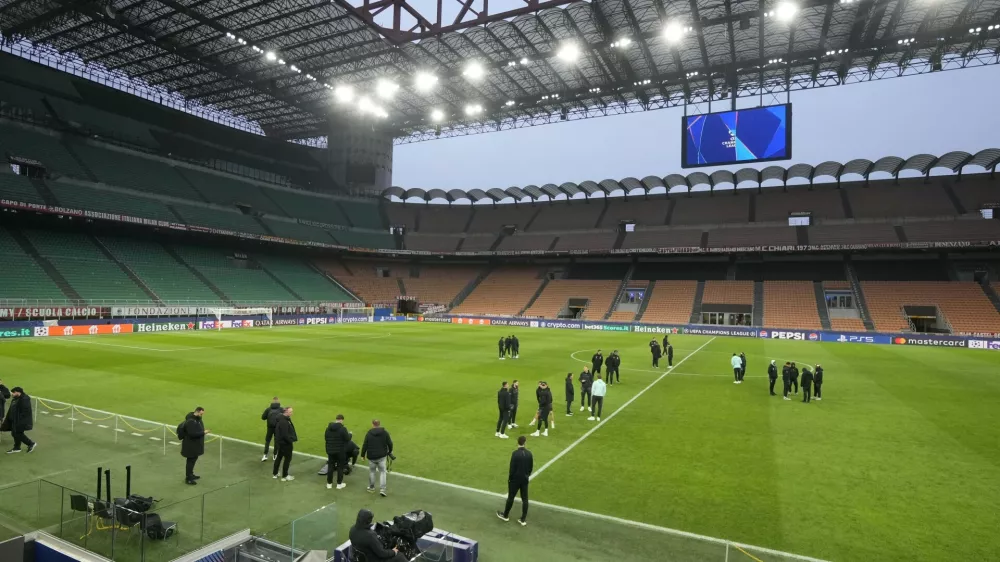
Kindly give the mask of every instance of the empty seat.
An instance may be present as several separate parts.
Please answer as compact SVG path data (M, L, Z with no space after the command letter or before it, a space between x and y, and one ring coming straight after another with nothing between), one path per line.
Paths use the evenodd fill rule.
M479 314L512 316L517 314L528 302L537 290L541 282L539 268L531 266L506 266L493 270L452 312L459 314Z
M716 280L708 280L705 284L702 302L713 304L733 304L752 305L754 300L753 295L753 282L749 281L736 281L728 280L724 281ZM657 283L656 291L654 293L659 290L659 283Z
M692 313L697 285L697 281L684 281L656 280L652 293L647 291L646 297L649 301L641 319L643 323L688 324Z
M532 305L524 312L525 316L533 317L556 318L561 310L565 307L570 299L587 299L588 303L582 314L582 318L590 320L601 320L608 311L621 284L621 281L556 279L550 281Z
M813 330L817 330L822 328L818 312L815 292L813 283L809 281L767 281L763 283L764 295L764 326L771 328L793 328Z
M936 306L943 318L956 334L991 333L1000 333L1000 315L979 285L973 282L929 281L904 282L864 281L862 287L871 316L877 330L894 332L910 330L910 324L904 312L904 306Z

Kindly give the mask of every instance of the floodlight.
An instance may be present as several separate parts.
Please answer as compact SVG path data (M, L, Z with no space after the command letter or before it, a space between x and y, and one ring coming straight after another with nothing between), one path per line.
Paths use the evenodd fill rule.
M431 121L436 122L442 122L445 116L443 111L439 109L433 109L430 114Z
M471 80L477 80L481 79L485 75L485 71L482 65L475 61L471 61L466 67L463 73L464 76Z
M428 72L418 72L414 79L414 83L415 87L418 91L423 93L428 92L435 86L438 81L438 77Z
M387 79L379 79L376 84L375 91L378 97L386 100L391 99L399 88L399 85Z
M339 102L344 103L348 103L354 99L354 91L352 87L348 85L339 85L334 89L334 93L335 99Z
M557 57L566 62L573 62L580 57L580 49L573 43L566 43L557 53Z
M513 100L509 100L505 102L505 106L509 107L514 106L516 102Z
M521 65L526 65L530 62L528 58L524 57L519 60Z
M470 104L465 106L465 114L469 116L473 116L479 114L484 110L480 104Z
M266 60L270 62L273 62L277 60L277 56L275 52L271 51L267 51L265 55Z
M798 6L790 2L786 2L779 3L776 9L775 14L778 20L786 22L792 19L798 11Z
M682 40L685 32L685 29L678 22L674 21L667 24L668 25L664 28L663 37L670 43L676 43Z
M362 113L373 112L377 108L372 102L370 98L366 96L364 96L358 99L357 106L358 110Z

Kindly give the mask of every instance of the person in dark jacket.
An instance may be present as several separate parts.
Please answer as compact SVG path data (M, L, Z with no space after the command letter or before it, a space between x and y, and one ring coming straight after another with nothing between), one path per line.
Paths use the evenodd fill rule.
M497 397L499 414L496 429L495 436L504 439L508 438L506 433L511 406L511 400L507 381L503 381L501 389L498 392Z
M674 354L673 346L668 344L666 347L666 353L669 367L672 367L672 365Z
M504 361L505 357L505 346L504 344L505 342L503 337L501 337L498 342L498 347L499 359Z
M601 369L604 363L604 357L601 350L599 348L596 353L592 357L592 374L596 375L601 373Z
M367 491L371 493L375 491L376 474L379 474L380 488L380 496L387 497L387 458L392 454L393 444L389 432L382 427L379 419L373 419L372 427L367 433L364 439L361 450L361 457L368 459L369 471L369 484Z
M782 369L783 393L783 400L791 400L788 396L791 388L791 366L790 362L786 362Z
M279 399L276 395L272 400L271 404L263 412L261 418L266 424L266 431L264 453L261 462L265 462L267 459L271 441L274 435L275 428L283 411ZM277 450L275 450L274 459L277 459Z
M537 393L538 401L538 420L536 430L531 436L539 436L544 422L545 430L540 434L543 436L548 436L549 422L548 418L551 412L553 399L551 390L545 381L539 382L539 392Z
M652 367L658 368L658 364L659 360L662 356L662 350L659 344L654 339L649 346L651 346L652 362Z
M334 467L336 468L337 480L337 489L342 489L347 486L343 481L344 472L346 465L346 448L351 439L350 433L344 425L344 418L343 414L338 414L334 422L330 422L325 432L325 447L328 457L327 488L331 490Z
M817 401L821 401L821 390L823 382L823 374L824 372L822 366L817 363L813 379L813 393Z
M297 440L297 436L295 428L291 418L293 411L293 407L287 407L282 409L282 414L279 418L275 430L275 446L276 454L273 466L272 477L278 479L279 466L281 466L281 481L289 481L294 480L294 476L290 476L288 473L290 462L293 454L294 444Z
M372 562L384 560L395 562L407 562L406 557L398 552L396 548L390 549L385 549L376 533L371 529L374 518L373 513L366 509L361 509L358 514L355 525L349 530L349 538L352 550L362 554L364 562Z
M504 347L505 355L510 355L511 352L512 340L510 336L506 336L504 340Z
M204 407L196 407L193 411L187 414L183 426L183 440L181 444L181 454L186 460L185 482L190 485L195 485L200 477L194 474L194 468L198 458L204 454L205 436L212 432L204 428L203 419Z
M10 390L11 403L2 424L0 424L0 431L8 431L12 434L13 442L13 448L6 453L12 454L21 452L21 444L28 445L27 453L32 453L38 445L27 436L26 432L33 429L33 416L31 398L23 391L22 387L17 386Z
M775 386L778 374L776 365L775 360L771 360L768 369L769 387L771 396L775 396L774 387Z
M572 372L569 372L565 380L565 388L566 410L566 416L572 416L571 407L575 401L573 380L573 376Z
M5 413L5 405L7 400L11 399L11 392L3 383L0 379L0 423L4 419Z
M666 350L669 345L668 334L665 333L663 337L662 344L662 348L660 349Z
M620 358L616 349L610 354L605 362L607 369L608 386L612 384L620 366Z
M508 426L509 429L517 428L519 424L516 424L516 416L518 408L519 392L519 383L516 378L512 383L510 392L511 402L511 408Z
M740 358L741 368L739 378L741 382L743 381L746 373L746 358L745 353L741 352L739 356Z
M800 373L795 362L791 362L790 379L791 385L794 389L794 394L798 394L799 390L799 379Z
M533 469L533 458L531 452L525 448L526 437L522 435L518 439L518 447L512 454L509 465L508 480L508 497L503 511L497 511L497 516L504 521L508 521L510 512L513 506L514 498L520 492L522 507L521 518L517 520L522 526L526 526L526 519L528 511L528 491L529 479Z
M802 402L807 403L811 402L811 391L813 378L813 374L807 366L802 369L802 385L803 397Z
M579 376L579 380L581 388L581 404L580 411L584 411L586 407L590 409L592 400L591 391L593 379L593 373L590 372L589 368L585 366L583 371Z
M512 341L512 345L513 357L515 359L519 358L519 341L515 334L511 336Z

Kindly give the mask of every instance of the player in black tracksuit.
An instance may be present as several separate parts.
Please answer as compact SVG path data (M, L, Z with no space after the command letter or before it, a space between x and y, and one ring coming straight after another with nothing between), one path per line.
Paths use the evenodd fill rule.
M569 372L565 380L566 416L572 416L571 408L575 400L575 395L573 381L573 376L571 372Z
M774 359L773 361L772 359L768 367L768 372L770 395L773 396L777 395L775 394L774 389L778 374Z
M596 375L601 373L601 369L604 363L604 357L600 349L592 356L592 374Z
M821 389L823 381L823 368L817 363L813 379L814 395L817 400L821 400Z
M283 411L278 397L274 397L271 404L262 412L261 420L266 422L266 427L265 446L263 456L260 462L266 462L271 442L274 435L276 426ZM274 455L277 456L277 450Z
M662 355L662 350L659 344L654 339L650 344L651 351L652 357L652 367L658 367L658 362Z
M505 355L510 355L512 344L512 340L510 336L508 336L504 338L504 349Z
M794 394L798 394L799 390L799 370L797 367L795 362L792 362L791 365L790 376L791 374L791 385L794 389Z
M666 348L667 357L668 361L668 366L672 367L674 352L672 345L668 344Z
M506 433L511 406L511 399L507 381L503 381L502 386L497 395L499 415L496 427L496 437L506 438Z
M551 390L545 382L540 382L539 387L539 391L536 393L538 401L538 420L536 430L532 435L538 436L544 422L545 430L543 436L547 436L549 425L548 417L551 412L552 408L553 399Z
M293 411L291 407L283 409L282 415L279 418L275 430L275 449L277 453L274 461L272 474L274 479L279 477L279 465L281 469L281 478L287 480L292 480L288 473L291 460L294 448L294 443L297 442L297 434L291 418Z
M498 349L499 359L503 360L504 358L505 360L505 341L503 337L501 337L498 342Z
M580 411L584 411L584 407L589 408L591 405L591 389L593 381L593 375L586 366L583 371L579 376L579 380L581 387L581 406Z
M522 505L522 512L521 517L518 521L522 526L526 525L526 518L528 511L528 492L529 478L533 470L533 458L531 452L525 449L526 437L522 435L518 439L518 448L512 454L509 465L508 482L508 497L503 511L497 511L497 516L506 522L513 506L514 498L520 493Z
M519 340L515 335L511 335L512 343L512 348L513 356L515 359L519 358Z
M788 397L791 387L791 366L789 362L786 362L782 369L783 391L783 398L786 400L790 400Z
M743 381L746 373L746 359L745 354L741 352L739 356L740 357L741 367L739 378L741 382Z
M668 336L667 334L666 334L665 333L662 342L662 349L666 350L669 345Z
M807 366L802 369L802 385L803 397L802 402L807 403L811 402L811 388L813 379L813 375Z
M621 360L617 350L614 350L605 362L607 369L607 384L610 386L614 382L620 382L620 378L619 371Z
M514 428L518 427L516 423L516 416L518 408L519 392L519 383L516 378L512 383L510 392L511 402L511 408L508 428Z

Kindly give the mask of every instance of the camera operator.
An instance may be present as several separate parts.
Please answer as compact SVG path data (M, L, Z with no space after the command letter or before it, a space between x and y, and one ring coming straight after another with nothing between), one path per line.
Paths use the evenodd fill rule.
M392 457L393 445L389 432L380 426L380 420L374 419L372 423L372 427L367 433L364 439L361 452L361 457L368 460L369 470L369 486L366 490L370 493L374 493L375 489L376 474L379 474L380 490L380 495L386 498L387 462L387 457Z
M390 560L394 562L407 562L406 557L398 552L398 548L387 549L382 543L378 536L371 528L374 517L373 513L366 509L361 509L358 514L356 524L348 531L352 550L359 553L363 554L365 562L373 562L379 560ZM351 560L356 560L357 556L353 556Z

